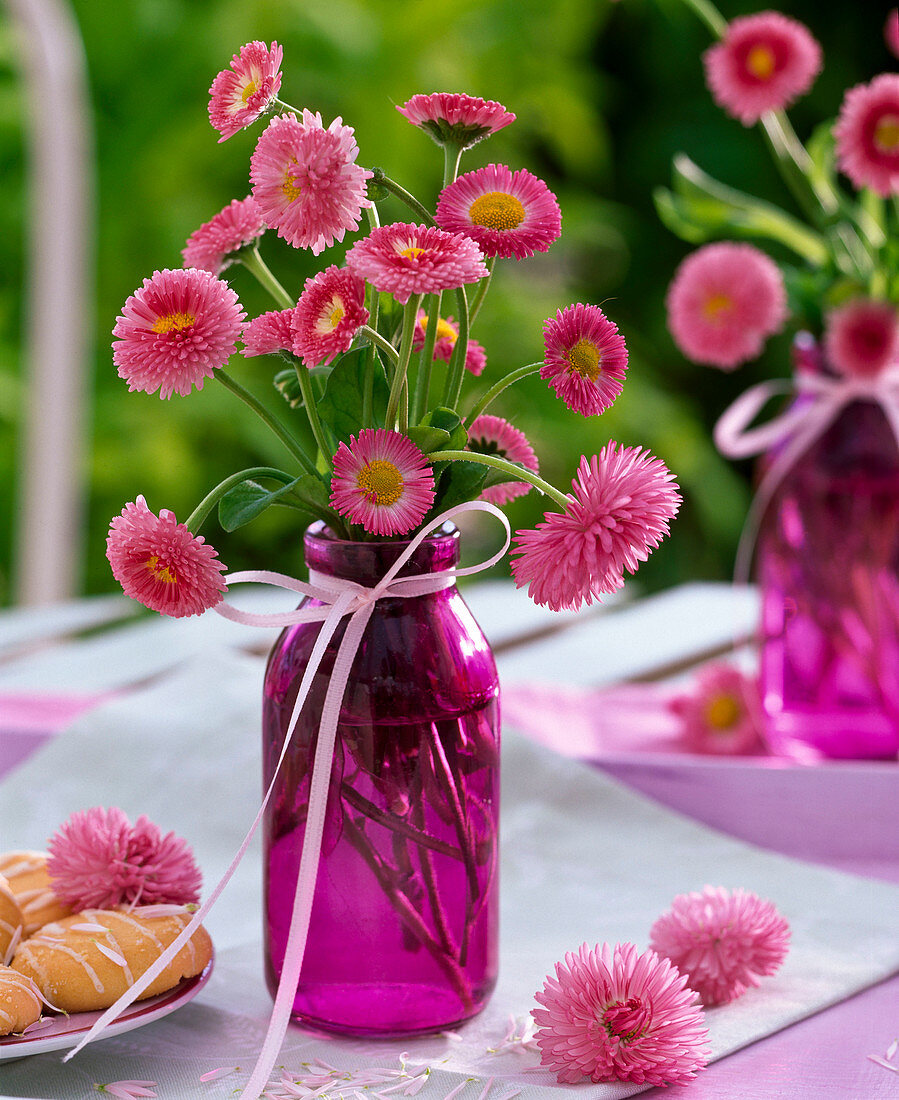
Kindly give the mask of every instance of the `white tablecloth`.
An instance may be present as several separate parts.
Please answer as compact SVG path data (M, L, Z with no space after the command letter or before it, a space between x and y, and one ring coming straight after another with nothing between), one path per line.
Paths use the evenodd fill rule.
M527 1099L572 1092L546 1071L522 1072L540 1061L536 1052L488 1053L507 1032L509 1014L523 1018L534 1005L533 995L557 960L583 943L634 941L643 950L653 921L677 894L710 884L747 888L773 900L794 929L791 952L781 972L731 1005L707 1012L714 1058L722 1056L899 970L899 888L806 865L744 845L657 806L588 768L541 749L507 731L503 753L502 944L500 985L486 1012L460 1030L461 1040L435 1037L400 1043L325 1039L291 1028L278 1063L294 1069L318 1056L339 1067L395 1065L400 1051L433 1069L423 1100L439 1100L468 1077L495 1078ZM191 842L209 885L222 874L258 807L261 661L223 650L209 652L148 688L110 701L82 718L0 783L0 848L38 847L72 811L96 805L119 805L133 818L142 813ZM196 1000L166 1019L120 1037L101 1040L64 1066L55 1052L0 1066L0 1088L5 1096L83 1100L94 1083L134 1078L155 1080L159 1098L230 1097L248 1074L271 1007L261 974L260 851L255 844L207 922L218 950L215 974ZM588 1084L576 1088L591 1100L609 1100L642 1091L637 1086ZM199 1075L220 1066L240 1066L242 1071L201 1085ZM477 1100L484 1084L476 1080L460 1094L460 1100Z

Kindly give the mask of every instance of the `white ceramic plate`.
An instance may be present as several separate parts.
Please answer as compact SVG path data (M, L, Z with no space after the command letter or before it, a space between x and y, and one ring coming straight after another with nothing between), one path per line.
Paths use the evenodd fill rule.
M73 1048L103 1013L98 1011L72 1014L68 1016L48 1016L49 1025L26 1036L7 1036L0 1038L0 1061L17 1059L32 1055ZM211 960L203 971L195 977L183 981L167 992L132 1005L104 1031L103 1037L119 1035L153 1022L173 1012L194 998L206 984L212 972L213 963Z

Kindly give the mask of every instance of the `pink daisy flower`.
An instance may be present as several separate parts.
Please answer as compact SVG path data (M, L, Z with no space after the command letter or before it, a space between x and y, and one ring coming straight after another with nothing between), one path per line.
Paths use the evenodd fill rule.
M682 721L686 744L693 752L713 754L736 755L756 752L761 746L756 717L760 712L758 681L753 677L749 677L733 666L725 663L717 663L705 667L697 676L693 689L690 693L677 696L671 700L670 708Z
M649 950L639 955L634 944L618 944L613 948L606 943L590 949L584 943L576 954L569 951L535 997L542 1008L533 1009L531 1014L539 1028L535 1034L543 1065L556 1071L559 1083L574 1084L588 1078L595 1082L618 1080L657 1086L680 1083L693 1078L708 1062L707 1032L695 992L687 987L686 979L667 961Z
M775 973L787 955L790 936L789 925L771 903L741 889L730 892L725 889L706 886L701 893L695 892L675 897L671 909L658 918L650 932L650 947L674 964L706 1005L723 1004L735 999L749 988L760 985L760 978Z
M210 220L191 234L182 253L184 267L200 268L217 276L234 262L236 253L261 237L267 228L255 200L250 196L242 200L234 200Z
M507 166L493 164L461 176L440 193L434 219L442 229L467 236L476 241L485 256L522 259L539 252L545 252L561 233L561 215L557 201L544 182L523 169L513 172Z
M600 308L592 305L575 304L557 312L556 317L547 319L544 325L545 360L539 375L547 381L568 407L586 416L600 414L613 403L621 391L628 360L626 345L615 324L606 317Z
M235 350L245 316L234 290L207 271L191 269L156 271L126 302L114 328L113 359L120 376L128 382L130 391L158 392L161 398L168 399L173 394L188 395L194 385L199 390L216 369L224 365Z
M143 497L139 496L135 502L127 504L120 515L111 520L107 542L107 555L114 575L127 595L155 611L175 618L199 614L219 603L227 588L221 576L227 567L218 559L217 552L200 537L193 535L185 525L177 523L173 512L163 509L158 517L150 511Z
M337 355L348 351L359 328L368 322L369 314L364 306L365 282L348 270L332 266L307 280L293 316L293 349L309 368L319 363L330 363Z
M669 330L682 353L694 361L730 370L761 353L766 339L781 328L787 317L786 291L779 268L769 257L751 245L742 243L720 242L704 246L685 258L677 269L666 298Z
M338 117L325 130L320 115L304 110L302 122L293 114L276 116L261 135L251 158L250 176L253 194L267 224L294 247L309 248L316 256L326 247L343 240L346 230L357 230L362 209L371 205L366 196L366 181L373 174L355 163L359 150L354 138L354 131Z
M707 83L715 101L720 107L747 126L756 122L766 111L784 108L808 91L822 67L821 47L804 25L775 11L768 11L737 18L729 23L723 39L703 54Z
M475 243L466 237L422 225L395 223L373 229L369 236L357 242L347 253L346 265L359 277L372 284L377 290L389 293L401 303L406 303L412 294L436 293L478 281L488 274L481 252Z
M341 442L333 460L331 504L340 514L363 526L367 532L382 536L403 535L420 523L434 500L434 478L430 467L421 451L402 433L381 429L364 429L347 444Z
M77 912L86 909L111 909L122 905L189 904L199 901L202 880L190 847L172 832L163 835L158 827L145 816L140 816L133 826L121 809L98 807L73 813L49 840L47 866L55 895Z
M552 610L577 609L623 586L623 570L633 573L667 533L681 501L672 475L661 461L638 448L621 447L612 440L590 462L583 456L565 513L548 512L535 530L517 531L514 541L516 557L510 565L518 587L528 586L528 593L536 603L549 606Z
M438 321L433 356L433 360L449 362L458 337L458 328L451 314L446 318L440 317ZM472 374L479 377L486 365L486 352L482 345L474 339L469 338L466 355L465 368ZM429 315L421 309L417 315L416 324L413 335L413 350L420 351L424 346Z
M483 454L493 454L524 466L538 473L539 465L537 456L524 434L504 419L488 414L482 414L470 425L467 448ZM531 490L530 483L513 481L488 487L480 494L480 498L500 507Z
M824 346L826 356L831 365L845 375L859 377L872 377L899 359L899 318L893 303L866 299L855 299L831 311L826 318Z
M895 56L899 57L899 9L892 9L888 14L884 28L884 39L887 46Z
M899 74L887 73L874 78L869 84L860 84L847 91L833 132L836 140L836 155L839 166L857 188L868 187L885 198L899 190Z
M282 47L275 42L268 49L263 42L253 41L243 46L230 62L230 70L221 71L215 78L209 90L210 96L208 111L211 124L221 135L219 143L225 140L253 122L273 104L281 85L280 67L283 54Z
M244 326L242 337L244 345L242 353L246 358L292 350L294 341L293 322L295 308L277 311L269 311L253 319Z
M429 95L417 94L396 109L412 123L425 131L440 145L450 144L466 149L514 121L516 117L496 101L482 99L464 94L442 93L433 93Z

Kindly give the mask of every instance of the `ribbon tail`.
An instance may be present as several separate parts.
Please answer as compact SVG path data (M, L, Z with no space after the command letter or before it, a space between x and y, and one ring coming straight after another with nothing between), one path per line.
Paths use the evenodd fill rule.
M100 1016L88 1032L73 1049L64 1056L63 1061L68 1062L85 1046L101 1035L109 1025L126 1010L169 964L193 934L216 902L237 869L261 821L271 796L282 763L313 677L318 668L325 650L354 596L350 591L341 595L330 609L328 617L322 624L302 680L288 728L274 773L259 810L237 852L227 869L206 900L194 914L191 920L176 938L144 973L140 975L123 995Z
M355 657L375 604L367 604L353 614L340 645L326 694L314 758L306 823L290 927L273 1011L259 1057L248 1082L241 1094L241 1100L256 1100L266 1086L279 1053L289 1023L304 958L321 850L340 707Z

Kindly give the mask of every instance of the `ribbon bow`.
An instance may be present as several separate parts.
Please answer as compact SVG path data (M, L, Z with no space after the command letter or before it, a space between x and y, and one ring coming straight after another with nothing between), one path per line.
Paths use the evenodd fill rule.
M333 756L341 703L358 648L377 601L386 597L410 598L451 586L457 577L485 571L505 555L512 537L507 517L491 503L474 499L448 509L431 521L416 535L380 581L370 588L345 579L312 574L308 583L270 571L242 571L225 576L227 584L246 582L272 584L319 600L322 606L262 614L244 611L223 603L214 608L221 616L246 625L283 627L303 622L322 622L301 682L273 775L256 817L224 875L170 946L97 1021L63 1061L68 1061L130 1006L177 954L205 918L232 877L262 819L313 680L326 649L343 617L350 616L326 691L313 764L308 809L295 896L282 970L267 1033L250 1079L241 1094L241 1100L258 1097L268 1082L288 1025L304 956L321 848ZM498 518L506 531L502 549L476 565L407 577L396 576L426 537L447 521L469 511L484 511Z
M818 374L799 374L795 381L781 380L759 383L741 394L719 418L714 430L714 441L720 452L731 458L744 458L780 447L759 485L749 510L738 545L734 573L735 583L748 584L752 555L762 518L783 480L799 459L826 431L845 407L854 401L864 400L879 404L899 445L899 365L894 365L873 377L830 377ZM798 401L770 420L755 427L749 427L765 405L774 395L796 393L809 396L812 400Z

